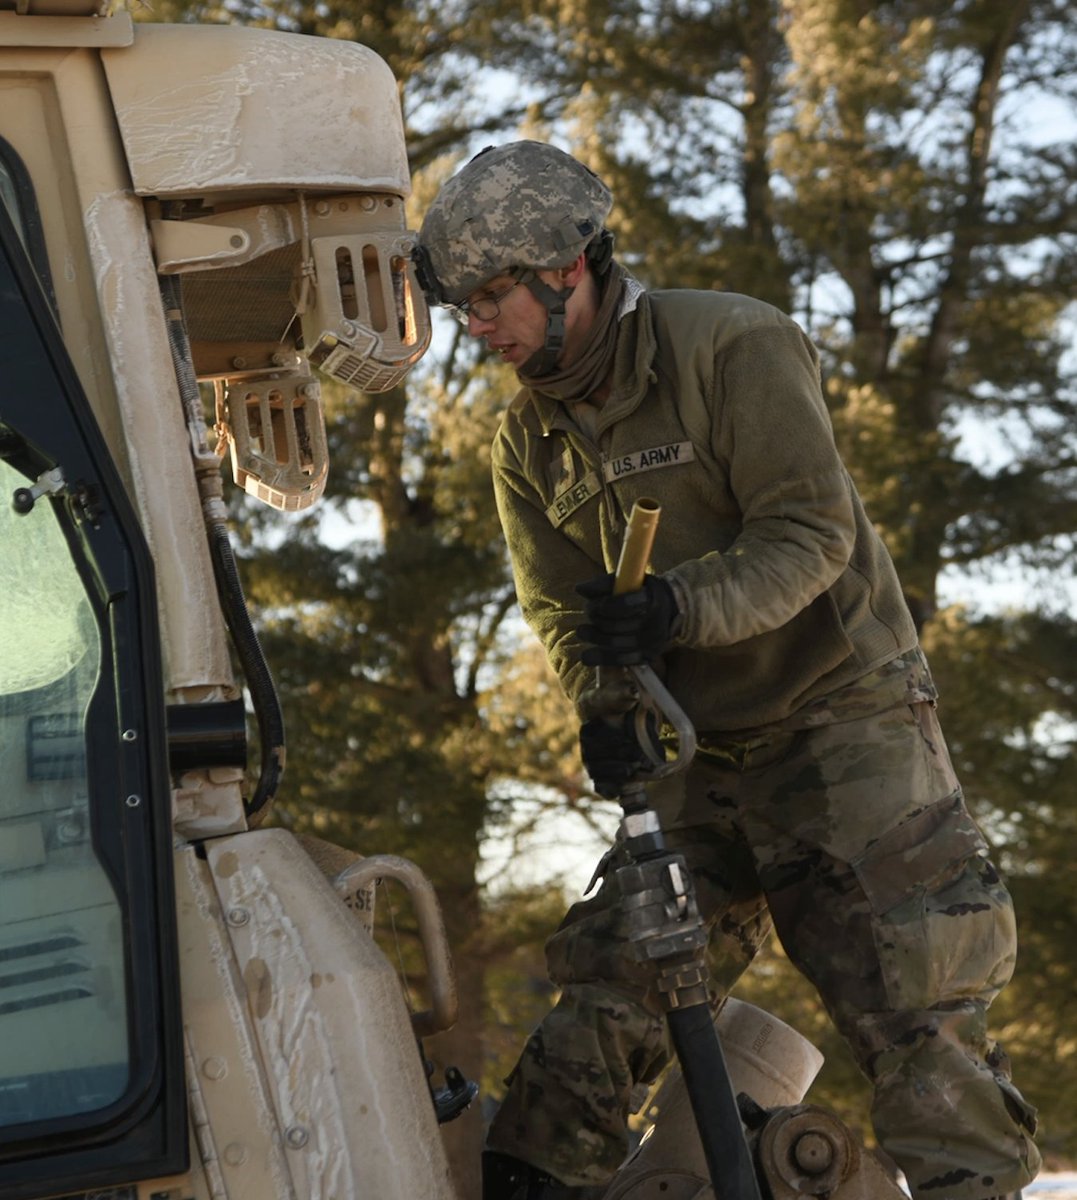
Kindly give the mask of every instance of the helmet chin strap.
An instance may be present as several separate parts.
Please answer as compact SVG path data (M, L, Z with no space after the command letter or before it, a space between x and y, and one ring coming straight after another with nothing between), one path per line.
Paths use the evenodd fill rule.
M520 368L518 373L523 376L539 377L551 374L556 370L565 345L565 329L566 305L575 288L568 286L559 291L544 282L532 268L522 271L519 279L545 308L547 313L544 344Z

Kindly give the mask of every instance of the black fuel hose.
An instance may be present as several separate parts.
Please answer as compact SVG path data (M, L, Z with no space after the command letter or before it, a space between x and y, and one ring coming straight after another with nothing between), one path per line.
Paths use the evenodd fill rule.
M249 821L266 816L279 787L285 763L285 728L279 696L247 607L225 518L219 469L215 455L206 448L206 429L188 335L183 317L179 279L175 276L162 276L160 281L169 345L187 426L192 438L192 450L217 589L225 621L250 693L259 732L261 761L259 777L253 796L243 804Z
M706 1003L670 1010L667 1014L671 1039L678 1058L691 1107L696 1120L716 1200L760 1200L760 1191L750 1152L742 1130L740 1115L710 1009Z
M260 750L260 774L254 793L244 805L248 820L264 815L277 793L283 773L285 757L285 730L282 710L274 681L249 614L227 526L222 522L206 522L215 577L226 623L251 695L259 732Z

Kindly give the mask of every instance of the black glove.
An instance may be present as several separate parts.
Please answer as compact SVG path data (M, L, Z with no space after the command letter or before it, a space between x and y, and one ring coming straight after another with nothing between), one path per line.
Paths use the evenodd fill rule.
M587 623L577 629L578 638L590 644L581 657L584 664L591 666L621 667L645 663L660 656L672 641L672 630L679 614L672 587L662 576L648 574L639 590L617 595L613 594L614 575L609 574L578 586L575 591L586 600Z
M596 717L582 724L580 730L581 757L599 795L611 799L619 796L628 782L652 767L655 760L664 761L665 754L658 735L657 720L652 712L646 714L644 735L650 745L647 750L641 745L636 733L637 713L634 708L620 717Z

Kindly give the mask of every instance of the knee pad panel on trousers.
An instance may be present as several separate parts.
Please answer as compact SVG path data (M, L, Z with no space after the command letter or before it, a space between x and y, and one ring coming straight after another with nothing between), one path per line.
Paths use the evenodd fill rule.
M924 1008L954 1000L977 999L989 1003L1013 973L1016 951L1016 927L1011 898L988 858L985 841L958 794L919 813L883 835L851 864L872 908L872 929L888 1005L895 1011Z
M946 1009L862 1016L849 1041L875 1087L872 1121L880 1144L902 1168L916 1200L978 1200L990 1194L1010 1194L1029 1183L1040 1167L1040 1156L1032 1139L1036 1126L1036 1113L1011 1082L1009 1061L999 1046L987 1037L984 1004L971 1002Z

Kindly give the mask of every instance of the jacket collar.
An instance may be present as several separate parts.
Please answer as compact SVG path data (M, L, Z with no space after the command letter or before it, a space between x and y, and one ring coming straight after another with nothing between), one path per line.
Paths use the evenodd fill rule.
M599 413L595 429L600 432L636 409L656 376L653 364L656 350L656 342L648 294L634 277L625 272L622 284L622 295L618 310L616 329L617 344L614 353L610 394ZM578 427L571 414L572 405L525 386L518 395L516 403L531 410L541 426L543 437L554 431L574 430Z

